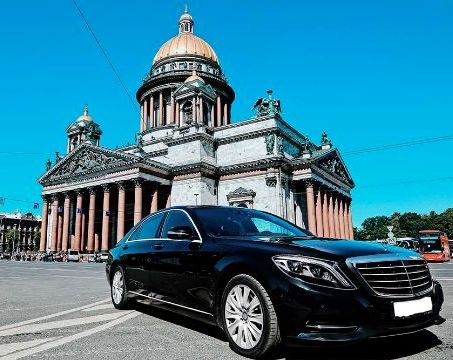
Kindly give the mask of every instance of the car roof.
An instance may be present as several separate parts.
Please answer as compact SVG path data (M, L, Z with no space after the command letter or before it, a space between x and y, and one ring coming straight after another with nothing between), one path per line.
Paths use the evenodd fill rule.
M228 208L230 209L235 207L227 206L209 205L180 205L178 206L173 206L165 209L189 209L206 208Z

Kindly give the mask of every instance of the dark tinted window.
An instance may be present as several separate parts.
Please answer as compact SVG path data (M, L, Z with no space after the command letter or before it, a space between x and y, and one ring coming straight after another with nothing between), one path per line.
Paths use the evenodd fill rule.
M441 250L441 242L439 237L441 233L423 233L419 234L419 245L422 252L426 252L439 251Z
M312 235L307 231L305 231L286 221L276 216L251 209L235 208L199 208L194 210L207 233L211 236L218 237L254 236L263 237L303 236Z
M173 210L168 213L162 232L162 238L168 238L167 234L168 230L172 229L173 227L180 226L187 226L193 228L194 233L196 233L196 231L193 227L193 225L188 216L184 212L176 210Z
M158 232L160 225L165 213L161 213L153 216L143 221L140 226L132 235L130 239L131 240L146 239L150 239L158 237Z

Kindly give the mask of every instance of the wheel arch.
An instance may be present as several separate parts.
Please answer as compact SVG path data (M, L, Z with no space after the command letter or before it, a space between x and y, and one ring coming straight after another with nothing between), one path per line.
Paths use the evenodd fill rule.
M221 313L221 301L224 289L229 281L235 276L240 274L244 274L249 275L253 277L268 291L268 284L264 275L260 272L258 267L252 262L232 262L226 266L222 269L217 280L215 284L214 291L214 299L213 308L217 324L222 328Z
M114 271L119 265L120 267L120 262L119 260L115 260L110 264L109 275L109 284L113 283L112 282L112 279Z

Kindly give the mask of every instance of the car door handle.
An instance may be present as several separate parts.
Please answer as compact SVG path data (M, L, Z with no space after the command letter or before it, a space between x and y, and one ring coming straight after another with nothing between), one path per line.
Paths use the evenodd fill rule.
M155 244L153 245L154 249L159 250L163 249L163 246L160 242L159 244Z
M128 245L124 245L123 247L123 251L124 250L128 249L129 246Z

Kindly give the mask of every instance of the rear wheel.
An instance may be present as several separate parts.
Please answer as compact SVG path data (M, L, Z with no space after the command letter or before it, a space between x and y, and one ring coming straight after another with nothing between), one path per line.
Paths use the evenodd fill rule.
M128 300L125 281L124 272L121 266L117 266L114 271L111 283L111 296L112 302L115 308L120 309L126 309L128 304Z
M222 307L221 311L223 327L228 338L231 348L240 355L253 358L259 358L264 356L277 347L281 343L277 317L273 304L268 294L264 288L256 279L249 275L241 274L232 278L225 288L222 298Z

